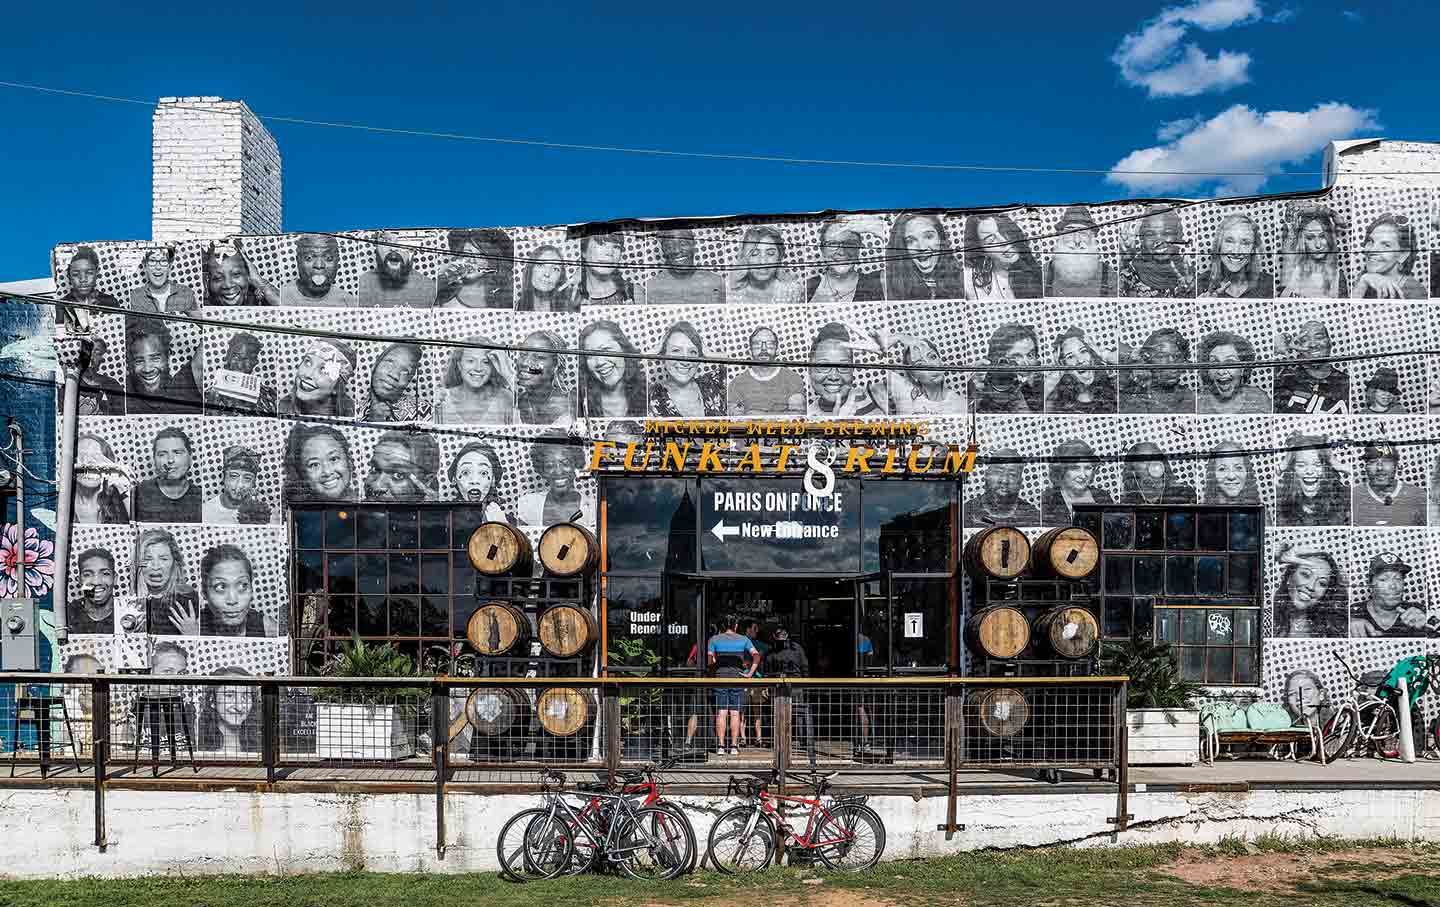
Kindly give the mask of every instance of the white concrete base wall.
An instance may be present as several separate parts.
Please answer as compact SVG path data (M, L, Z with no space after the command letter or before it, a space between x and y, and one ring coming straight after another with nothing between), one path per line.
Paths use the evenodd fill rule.
M115 790L106 794L110 844L103 853L93 846L93 799L88 791L11 790L0 794L0 838L26 843L32 862L12 861L3 876L13 878L326 872L356 869L397 872L468 872L496 870L495 839L506 817L536 802L534 797L451 795L446 799L450 845L443 860L436 858L434 795L131 791ZM1350 790L1341 792L1139 793L1130 796L1133 825L1115 843L1214 842L1229 836L1290 835L1440 841L1440 790ZM937 828L945 819L945 798L872 797L870 802L883 816L888 830L887 860L942 855L971 849L1062 844L1105 847L1112 843L1106 819L1114 814L1115 797L1101 794L1055 794L963 797L959 813L967 828L948 842ZM684 798L703 848L713 815L735 803L720 798Z

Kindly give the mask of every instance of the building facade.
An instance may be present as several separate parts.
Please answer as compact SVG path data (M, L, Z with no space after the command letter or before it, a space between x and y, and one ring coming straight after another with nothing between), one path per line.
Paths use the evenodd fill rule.
M83 668L254 674L315 670L349 636L391 641L433 670L451 670L487 588L464 551L480 522L508 522L536 543L547 526L574 521L597 533L604 560L583 593L604 633L591 657L554 670L695 672L707 637L726 612L800 638L816 674L847 675L977 671L961 627L987 598L960 566L965 541L992 525L1020 525L1029 537L1075 522L1092 527L1115 556L1086 588L1107 643L1138 635L1173 643L1185 675L1212 687L1261 688L1268 698L1300 705L1345 689L1335 651L1370 669L1431 649L1440 621L1440 454L1432 441L1440 411L1440 364L1431 270L1437 190L1415 179L1348 177L1378 146L1331 156L1332 188L1279 197L607 222L587 225L286 234L262 211L235 228L157 230L167 241L62 243L53 254L60 297L125 307L127 315L72 311L63 330L104 341L82 383L69 572L70 655ZM980 453L973 473L948 461L972 441ZM239 186L271 179L246 153Z

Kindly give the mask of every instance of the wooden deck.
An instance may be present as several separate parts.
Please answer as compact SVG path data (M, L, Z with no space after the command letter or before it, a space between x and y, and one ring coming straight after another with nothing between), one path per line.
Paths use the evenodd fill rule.
M1440 789L1440 760L1422 760L1413 764L1367 759L1343 760L1324 766L1315 763L1249 758L1187 767L1138 767L1130 769L1129 782L1134 791L1242 791L1256 789ZM324 764L296 765L278 769L273 784L262 766L204 764L193 770L186 761L175 767L163 761L156 777L146 761L136 771L128 760L109 763L106 784L107 789L245 790L287 792L435 792L434 767L419 759L382 768ZM957 779L961 794L1115 793L1115 784L1088 771L1063 771L1058 785L1042 778L1037 770L959 771ZM834 781L834 791L922 797L945 796L949 775L941 768L850 765ZM533 792L537 787L539 771L462 765L453 766L445 787L448 793L492 794ZM767 772L768 766L752 759L673 770L662 774L671 794L721 794L730 776ZM78 773L72 761L53 762L45 779L34 760L16 762L13 778L0 766L0 788L91 788L95 784L91 764L83 762ZM586 766L560 766L572 783L601 780L604 769Z

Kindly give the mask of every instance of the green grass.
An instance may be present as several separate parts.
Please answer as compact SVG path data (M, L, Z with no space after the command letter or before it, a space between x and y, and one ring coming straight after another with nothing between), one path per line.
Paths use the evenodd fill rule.
M588 876L522 885L507 882L492 874L438 875L355 873L276 877L171 877L115 881L104 880L0 882L0 907L420 907L640 907L657 904L702 904L711 907L821 907L840 894L908 907L928 905L1123 905L1127 907L1180 907L1191 904L1255 907L1309 905L1360 907L1367 905L1440 905L1440 846L1381 841L1263 838L1248 843L1230 839L1206 848L1171 845L1083 849L1054 848L974 852L947 858L886 863L865 876L845 876L786 868L738 879L702 873L668 883L642 884L611 876ZM1208 861L1245 860L1255 850L1264 855L1285 854L1316 861L1315 872L1295 884L1265 892L1189 885L1161 871L1179 858ZM1398 866L1382 862L1398 853L1406 862ZM1344 861L1326 858L1342 850L1350 856Z

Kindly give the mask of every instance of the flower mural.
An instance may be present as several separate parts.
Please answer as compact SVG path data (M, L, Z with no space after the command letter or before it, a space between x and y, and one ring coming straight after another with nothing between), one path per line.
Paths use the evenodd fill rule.
M51 540L41 540L35 527L27 527L23 547L24 581L31 597L40 597L49 592L54 581L55 565L53 556L55 547ZM17 526L7 523L0 535L0 597L14 597L20 589L20 578L17 574L20 557L17 547Z

